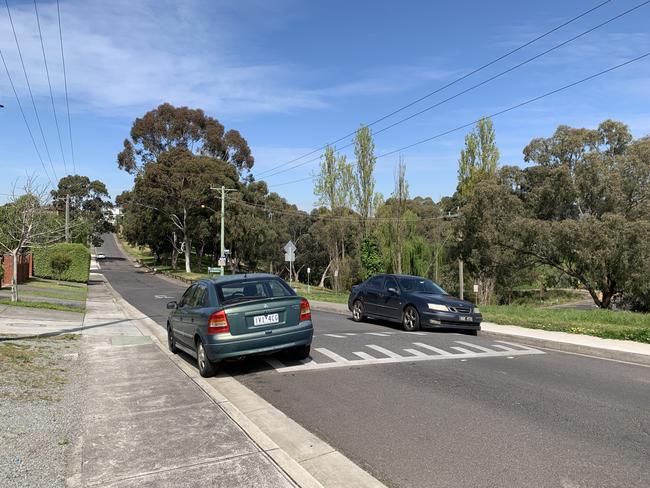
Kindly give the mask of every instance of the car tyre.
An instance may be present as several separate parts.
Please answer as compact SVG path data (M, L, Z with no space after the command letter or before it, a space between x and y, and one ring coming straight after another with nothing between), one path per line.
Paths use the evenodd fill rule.
M469 329L464 331L464 334L472 336L478 336L478 330L473 329Z
M171 326L168 323L167 328L167 336L168 348L171 353L176 354L180 351L179 350L176 345L175 340Z
M215 375L217 371L217 365L211 361L208 357L201 339L197 339L197 363L199 372L201 376L206 378L211 377Z
M304 360L310 357L310 344L301 346L295 347L289 350L289 354L290 358L297 360Z
M420 319L418 311L412 306L407 306L404 310L402 320L403 329L409 332L418 331L420 328Z
M363 304L360 300L356 300L353 304L352 315L353 321L357 322L361 322L365 319L364 312L364 308Z

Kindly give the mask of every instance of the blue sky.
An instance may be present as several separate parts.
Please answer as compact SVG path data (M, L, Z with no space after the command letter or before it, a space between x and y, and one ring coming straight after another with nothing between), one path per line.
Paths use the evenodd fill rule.
M256 160L253 175L304 154L435 89L596 5L599 1L494 2L356 1L305 2L296 0L188 1L149 0L135 1L61 0L61 7L77 173L105 181L113 197L132 185L132 177L116 168L116 155L134 119L162 102L203 108L227 127L238 129L248 141ZM650 4L511 73L377 136L376 154L387 152L494 112L650 51ZM534 137L549 136L559 124L593 128L606 117L625 121L637 138L650 133L650 57L642 61L494 120L502 164L522 164L522 148ZM35 172L43 184L47 181L17 107L4 68L0 65L0 156L0 202L5 200L14 181ZM457 162L465 130L403 152L411 194L438 198L455 190ZM65 174L53 117L32 1L9 1L35 99L57 176ZM635 5L642 1L615 0L537 43L400 114L404 116L432 104L551 47ZM55 2L38 0L39 11L69 174L71 169ZM45 154L4 5L0 12L0 45L41 152ZM306 210L316 202L308 182L292 185L279 184L310 175L318 167L316 162L268 179L269 187ZM391 193L398 154L380 159L376 167L377 189L387 196Z

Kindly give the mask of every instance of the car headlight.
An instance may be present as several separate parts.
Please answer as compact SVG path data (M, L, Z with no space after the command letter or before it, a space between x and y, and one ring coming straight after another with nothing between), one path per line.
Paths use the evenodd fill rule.
M448 307L445 305L429 303L427 304L429 309L429 310L442 311L449 311Z
M474 307L474 313L479 314L477 313L481 313L478 307Z

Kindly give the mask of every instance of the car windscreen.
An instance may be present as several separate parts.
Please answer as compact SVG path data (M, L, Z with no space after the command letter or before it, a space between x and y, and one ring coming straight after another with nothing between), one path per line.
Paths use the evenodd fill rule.
M292 289L279 279L252 279L248 280L232 281L224 283L216 283L215 288L219 303L224 305L238 302L242 302L261 299L286 297L295 295Z
M421 292L439 295L446 295L447 292L430 280L416 277L399 277L399 283L402 289L408 292Z

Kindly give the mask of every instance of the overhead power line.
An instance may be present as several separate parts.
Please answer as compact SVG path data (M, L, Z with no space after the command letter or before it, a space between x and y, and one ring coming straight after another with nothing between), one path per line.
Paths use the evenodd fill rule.
M32 131L27 120L24 110L16 89L5 59L1 49L0 51L0 56L3 64L18 106L23 119L30 138L33 144L35 150L40 161L46 177L48 181L49 186L52 186L52 181L49 175L47 170L43 159L37 145Z
M576 86L603 75L631 64L637 62L650 56L650 52L641 55L619 64L603 70L574 82L568 84L558 88L509 107L456 127L427 138L391 151L381 154L376 157L378 159L392 155L413 147L433 140L463 129L471 127L484 118L494 118L547 97ZM272 185L274 187L294 184L303 181L314 179L317 175Z
M53 175L55 179L58 179L54 167L43 129L35 102L29 79L23 58L22 53L9 7L8 0L5 0L5 3L13 34L18 52L21 64L27 85L31 100L37 122L43 141Z
M44 42L41 28L39 15L36 0L34 0L34 5L39 35L43 58L49 89L50 96L54 118L61 154L65 172L67 175L67 166L62 141L60 129L58 121L52 87L46 55L44 46Z
M442 91L477 73L546 37L611 2L611 0L606 0L572 18L544 33L490 61L462 76L434 90L407 104L402 106L383 116L365 125L371 127ZM342 141L354 135L357 131L355 130L312 151L261 172L258 176L271 172L281 167L283 167L319 152L330 146Z
M373 133L375 136L425 113L488 83L527 64L580 38L650 3L650 0L647 0L639 4L584 31L544 51L521 62L486 79L421 110L399 120ZM275 172L265 176L266 179L289 171L320 159L320 155L316 157ZM354 141L339 148L339 150L345 149L354 145Z
M76 166L74 149L71 125L71 121L70 112L67 81L67 76L64 52L63 44L60 9L59 0L57 0L57 12L59 32L60 42L61 55L63 70L64 80L65 94L67 113L67 117L69 133L73 171L76 175Z

